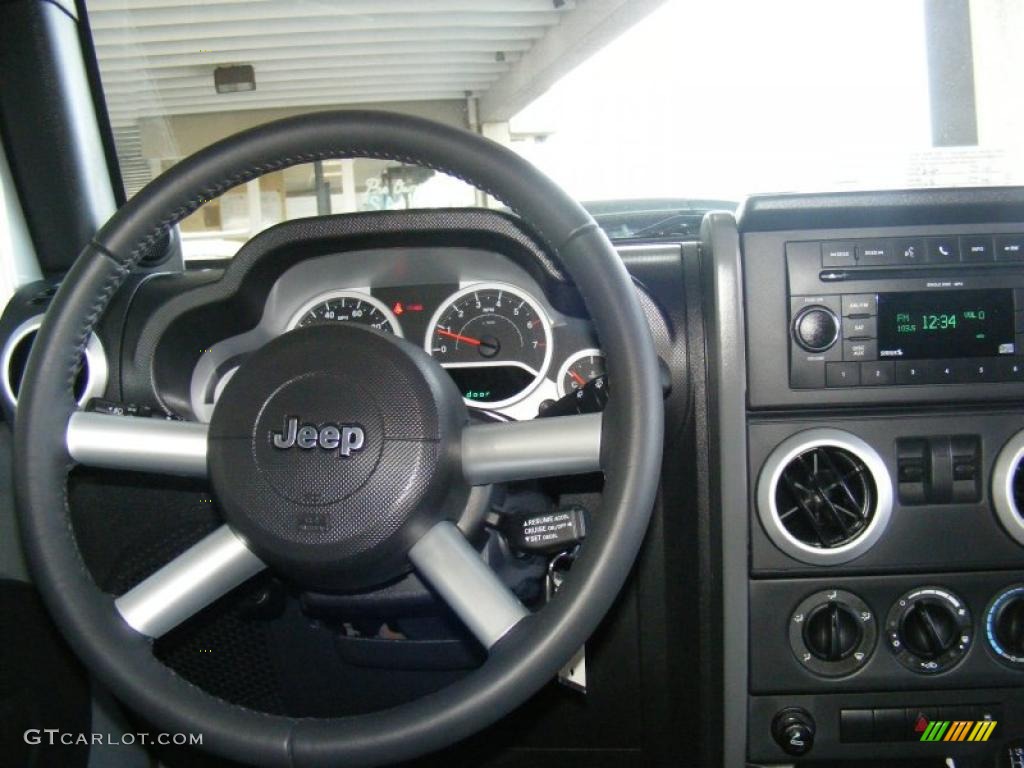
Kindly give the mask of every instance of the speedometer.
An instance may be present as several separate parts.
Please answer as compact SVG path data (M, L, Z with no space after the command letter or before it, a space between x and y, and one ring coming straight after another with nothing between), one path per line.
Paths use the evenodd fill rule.
M399 336L403 335L397 318L387 305L368 294L360 291L341 290L322 294L303 305L293 316L288 327L292 328L320 324L339 322L351 322L364 325Z
M438 309L430 323L425 348L447 369L468 402L498 407L514 402L532 390L546 375L551 359L551 330L549 321L536 299L517 287L498 283L479 283L463 288L448 298Z

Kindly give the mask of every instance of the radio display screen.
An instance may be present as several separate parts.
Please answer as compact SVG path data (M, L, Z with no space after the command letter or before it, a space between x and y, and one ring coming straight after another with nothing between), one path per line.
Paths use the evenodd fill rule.
M880 359L942 359L970 357L993 357L1015 353L1014 303L1012 289L878 293L878 353Z

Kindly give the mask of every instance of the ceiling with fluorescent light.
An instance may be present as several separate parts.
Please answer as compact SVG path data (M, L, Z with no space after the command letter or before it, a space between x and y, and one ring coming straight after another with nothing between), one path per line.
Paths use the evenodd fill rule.
M602 43L644 15L658 0L236 0L87 0L87 11L123 176L130 195L151 179L151 168L142 155L139 123L148 118L281 108L466 99L467 95L479 96L496 119L506 119ZM218 95L214 86L213 69L230 63L254 66L256 90ZM636 18L624 18L621 10L634 5ZM484 99L491 90L497 94L490 104Z

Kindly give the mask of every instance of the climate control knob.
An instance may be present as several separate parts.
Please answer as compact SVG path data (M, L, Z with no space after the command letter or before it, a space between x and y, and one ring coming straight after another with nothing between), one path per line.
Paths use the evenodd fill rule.
M886 633L891 648L900 662L913 671L925 674L933 674L947 670L958 664L969 648L972 637L972 625L970 613L965 603L953 593L938 587L923 587L911 591L900 597L889 612L886 625Z
M856 595L845 590L829 589L811 594L799 603L789 620L789 637L791 649L801 665L813 673L825 677L842 677L853 673L866 664L873 651L878 633L874 614L868 605Z
M804 640L808 648L815 657L824 661L833 662L841 661L851 655L859 645L863 634L861 624L850 608L844 604L832 601L812 611L805 623Z
M995 597L986 608L985 621L986 638L990 648L998 660L1011 667L1019 669L1024 668L1024 583L1006 588Z
M833 346L838 339L840 327L839 320L833 312L825 306L813 305L800 310L793 321L792 332L795 340L800 347L809 352L815 353L824 352Z

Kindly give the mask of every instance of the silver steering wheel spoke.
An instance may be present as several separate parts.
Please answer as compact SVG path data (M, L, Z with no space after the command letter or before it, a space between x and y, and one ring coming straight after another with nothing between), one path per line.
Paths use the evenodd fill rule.
M461 450L464 477L473 485L595 472L601 470L602 413L544 418L527 421L467 425L463 432Z
M485 648L489 649L529 614L528 610L490 568L454 524L444 521L437 524L412 547L409 557L419 575L435 590Z
M265 565L227 525L218 528L117 599L115 604L123 619L138 632L153 638L158 638L264 569Z
M208 426L204 423L111 415L80 411L72 414L67 427L66 443L69 454L73 460L80 464L96 467L199 477L207 477L207 442Z

